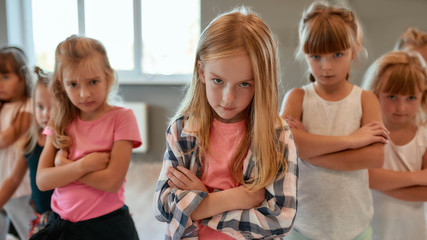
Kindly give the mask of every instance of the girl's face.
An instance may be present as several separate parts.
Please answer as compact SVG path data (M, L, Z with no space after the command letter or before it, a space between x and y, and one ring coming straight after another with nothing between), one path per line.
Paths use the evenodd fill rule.
M15 73L10 71L7 73L0 73L0 100L3 101L7 101L12 102L20 100L23 97L25 89L25 82L19 78L19 76Z
M350 70L351 62L354 58L352 48L346 50L338 52L333 53L321 54L305 54L307 63L308 63L310 71L315 78L317 83L325 86L332 85L339 83L344 80L346 80L347 75Z
M422 98L422 92L418 90L414 95L409 95L393 94L387 93L380 91L378 95L381 108L382 112L383 119L386 127L391 128L395 127L404 126L408 124L412 124L415 117L420 106ZM390 74L390 70L388 70L380 77L380 81L387 81Z
M233 56L214 60L209 60L204 62L204 66L199 66L199 75L201 80L206 86L207 99L210 105L213 109L215 113L215 117L222 122L237 122L246 118L248 107L252 100L254 95L254 85L255 83L250 58L245 54Z
M51 100L49 92L47 86L39 85L36 88L36 89L34 97L35 103L35 115L36 121L39 127L44 128L46 127L48 123L50 118L51 104Z
M64 69L63 74L63 87L68 97L74 106L76 106L80 111L80 118L83 120L93 120L107 112L109 108L109 106L106 101L108 94L108 82L105 74L101 67L94 67L92 71L88 71L81 73L74 73L69 70L71 69Z

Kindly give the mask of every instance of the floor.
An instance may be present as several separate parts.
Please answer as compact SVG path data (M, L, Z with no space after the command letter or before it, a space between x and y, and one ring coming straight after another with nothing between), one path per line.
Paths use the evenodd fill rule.
M125 187L125 200L129 208L134 220L139 236L140 240L151 240L164 239L164 235L166 226L166 223L160 222L154 217L153 208L153 198L155 187L155 185L161 169L161 162L157 163L148 163L140 161L131 161L127 176L127 181Z

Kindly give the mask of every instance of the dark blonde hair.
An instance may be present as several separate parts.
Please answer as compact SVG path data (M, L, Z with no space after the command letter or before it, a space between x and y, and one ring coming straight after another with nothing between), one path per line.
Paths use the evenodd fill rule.
M199 71L204 65L205 61L220 59L243 54L247 54L251 62L254 79L254 96L249 106L248 115L246 119L247 130L241 144L236 150L229 166L231 175L241 184L245 184L251 189L259 189L271 183L279 173L280 177L284 176L286 171L286 160L283 154L285 146L279 146L276 130L277 123L281 123L277 110L278 109L277 68L278 63L276 42L270 29L260 18L245 7L240 7L220 15L210 22L201 34L197 49L192 82L187 87L186 95L172 121L182 116L188 116L188 123L192 128L198 140L198 147L200 154L206 154L209 150L209 142L210 128L214 118L214 111L207 101L205 84L200 80ZM258 171L255 177L248 182L244 181L242 171L243 161L247 150L251 146Z
M355 13L347 9L334 6L330 6L326 3L320 2L314 2L304 12L299 24L299 45L296 54L298 58L302 58L305 54L322 54L343 51L352 48L354 53L358 53L362 47L362 32L360 24ZM310 81L315 82L314 76L310 73Z
M427 33L421 31L417 29L412 27L408 27L402 35L398 41L395 46L395 50L416 50L423 47L427 45Z
M72 35L58 45L56 49L55 58L55 68L50 89L51 95L53 99L52 104L52 111L50 125L53 131L53 143L56 148L67 148L72 144L71 139L66 133L65 129L78 115L78 108L72 104L63 87L63 73L65 69L75 73L90 72L96 67L102 67L109 85L108 91L110 91L112 86L117 84L114 71L110 65L106 50L100 41L90 38L82 36Z
M44 71L40 68L37 65L34 69L34 73L36 74L37 78L36 82L33 89L32 96L33 96L31 104L33 114L34 114L31 127L27 133L27 140L24 146L24 152L27 154L31 153L34 149L37 143L37 141L39 134L43 131L42 127L38 125L35 115L36 109L35 94L38 88L40 87L44 87L48 88L50 81L51 78L48 73Z
M363 83L363 87L373 92L378 96L380 92L391 93L389 94L413 95L420 90L422 93L422 98L419 112L416 118L417 123L425 122L427 114L427 97L426 93L427 81L427 68L419 53L415 52L398 51L394 51L386 54L377 59L368 69L365 75ZM381 81L384 73L389 70L390 70L389 78L385 81Z

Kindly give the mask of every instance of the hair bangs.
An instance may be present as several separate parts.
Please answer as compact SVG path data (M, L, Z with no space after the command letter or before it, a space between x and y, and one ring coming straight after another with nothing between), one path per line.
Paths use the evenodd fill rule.
M313 23L310 30L307 29L306 38L301 40L305 41L304 42L303 49L304 53L309 54L321 54L337 52L342 51L348 49L352 47L352 43L350 35L349 29L343 21L336 17L331 18L324 18L324 21L313 21Z
M415 69L411 68L407 65L399 64L401 65L396 65L386 70L391 70L388 80L384 84L382 91L387 93L403 95L415 95L417 92L424 91L425 86L424 85L425 78Z

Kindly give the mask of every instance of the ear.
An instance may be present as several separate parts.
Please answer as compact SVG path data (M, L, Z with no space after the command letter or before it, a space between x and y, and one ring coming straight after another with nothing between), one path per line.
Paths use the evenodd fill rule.
M205 84L206 83L204 74L204 70L203 63L199 60L197 63L197 70L200 81Z

